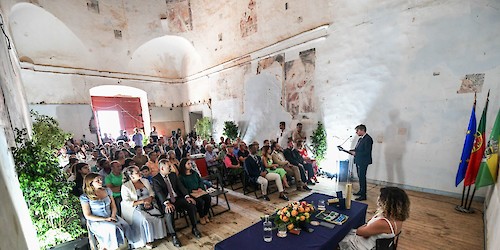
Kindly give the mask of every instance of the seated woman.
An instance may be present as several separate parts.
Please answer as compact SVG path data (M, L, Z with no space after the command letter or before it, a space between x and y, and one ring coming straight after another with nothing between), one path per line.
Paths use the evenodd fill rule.
M209 194L205 192L206 190L202 180L198 173L192 170L192 162L187 158L181 160L179 168L179 178L181 182L186 188L187 190L196 201L196 205L200 219L200 224L204 225L210 221L208 217L209 210L211 205L211 198Z
M83 194L83 181L85 176L90 172L90 168L88 164L80 162L80 163L75 164L75 169L76 171L75 176L76 174L75 181L75 185L73 188L72 193L76 196L78 197Z
M85 176L83 188L84 193L80 197L80 201L83 213L87 221L88 221L89 229L96 237L99 243L100 248L107 249L116 249L121 245L127 243L126 238L130 240L130 228L126 221L116 215L117 213L117 207L112 196L112 191L108 188L104 188L102 177L96 173L90 173Z
M284 188L288 188L290 187L287 181L286 175L286 171L282 168L278 167L278 164L273 163L272 157L271 154L271 150L270 146L266 146L268 145L262 147L262 161L264 165L269 173L275 173L279 174L282 181L283 185Z
M380 195L377 202L378 208L376 214L367 224L351 231L339 244L339 248L342 250L367 250L374 249L376 245L376 240L378 239L395 237L401 231L403 222L404 221L409 218L409 212L410 202L408 197L404 190L396 187L385 187L380 189Z
M306 163L310 163L312 166L314 173L314 174L311 179L312 180L316 183L319 183L316 176L318 172L318 167L315 159L310 158L308 155L307 149L306 149L304 141L300 140L297 143L297 145L298 151L303 158Z
M165 221L159 210L159 208L154 206L155 202L154 193L148 180L143 178L139 169L137 166L132 166L125 169L123 183L121 190L122 202L121 200L122 214L123 218L131 225L133 238L135 242L132 245L133 248L138 248L146 246L147 249L152 249L154 240L161 239L167 236L167 231Z

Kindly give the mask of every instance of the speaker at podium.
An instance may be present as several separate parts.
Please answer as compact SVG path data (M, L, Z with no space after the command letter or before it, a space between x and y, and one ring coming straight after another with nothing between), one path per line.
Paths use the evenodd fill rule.
M338 177L339 175L339 181L342 182L347 182L348 178L348 172L349 164L349 160L342 160L344 161L339 161L339 172Z

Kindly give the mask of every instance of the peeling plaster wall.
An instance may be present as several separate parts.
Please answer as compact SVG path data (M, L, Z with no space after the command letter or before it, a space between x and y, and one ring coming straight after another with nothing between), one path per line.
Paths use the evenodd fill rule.
M168 1L162 0L148 0L147 4L132 0L120 0L98 1L98 8L89 8L84 2L57 0L40 0L30 3L25 3L14 0L7 0L0 2L0 8L11 17L10 24L15 44L19 47L19 55L23 56L37 64L91 69L115 72L129 72L171 78L183 77L214 66L244 54L249 53L305 31L315 28L328 22L330 14L327 10L332 2L327 0L315 1L315 4L305 4L300 0L278 0L274 1L252 0L225 1L197 0ZM152 45L155 40L167 36L185 39L191 47L186 49L182 44L167 47ZM154 56L146 59L136 59L138 52L146 52L155 49ZM130 67L135 64L146 60L146 64L139 67ZM252 17L253 22L248 22L248 16ZM34 38L39 43L30 43Z
M276 94L283 89L279 69L257 75L258 58L253 59L250 64L227 69L204 78L188 82L189 95L205 95L212 98L215 139L221 135L224 120L235 120L240 126L245 141L262 140L274 134L280 120L288 121L288 128L294 128L297 122L302 122L309 137L319 120L325 123L328 134L329 151L326 168L335 168L337 161L346 159L347 155L338 152L335 147L354 134L354 127L361 123L366 124L370 135L374 138L373 162L368 171L368 178L373 180L406 185L431 192L452 193L457 195L462 192L462 187L454 187L453 183L473 100L473 94L457 94L462 80L469 73L486 73L482 92L478 94L478 114L483 110L487 89L491 90L487 129L492 129L495 112L500 107L500 86L496 80L500 75L500 49L495 45L500 44L499 33L500 21L497 2L491 1L442 3L438 1L425 1L416 5L410 2L373 2L364 5L342 2L335 3L328 37L324 40L295 46L285 50L285 62L299 58L299 52L316 48L315 90L313 94L318 104L316 113L293 120L280 104L280 96ZM345 147L354 147L357 137L346 142ZM476 194L484 197L484 190Z

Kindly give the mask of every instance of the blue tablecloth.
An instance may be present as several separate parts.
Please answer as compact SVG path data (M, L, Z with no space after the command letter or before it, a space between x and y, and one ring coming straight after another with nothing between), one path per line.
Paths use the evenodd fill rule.
M281 249L334 249L350 230L365 224L367 207L366 204L353 201L350 210L339 210L329 205L326 201L335 197L317 193L313 193L302 200L309 202L314 201L314 204L318 204L318 200L324 199L326 204L326 209L348 215L349 219L342 225L337 225L332 229L326 227L308 225L315 231L311 233L303 231L299 235L295 235L288 233L288 237L280 238L276 236L276 230L273 230L273 240L270 242L264 242L263 237L263 226L261 221L226 239L220 242L215 245L215 250L241 250L270 249L274 250ZM311 220L317 220L314 216Z

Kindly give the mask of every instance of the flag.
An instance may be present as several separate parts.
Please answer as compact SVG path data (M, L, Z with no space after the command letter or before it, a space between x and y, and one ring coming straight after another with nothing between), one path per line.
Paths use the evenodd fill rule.
M486 148L484 154L476 180L476 188L491 185L495 183L497 179L499 164L499 158L500 136L500 108L499 110L492 131L490 135L488 143Z
M474 141L474 135L476 131L476 116L475 112L476 104L476 96L475 96L471 114L467 131L460 161L456 177L455 185L458 186L463 179L464 179L469 161Z
M489 99L489 91L488 94L485 107L482 114L478 127L474 136L474 143L471 154L466 173L464 180L464 186L469 186L475 183L476 177L478 173L479 167L482 160L485 149L485 135L486 119L486 115L488 107Z

